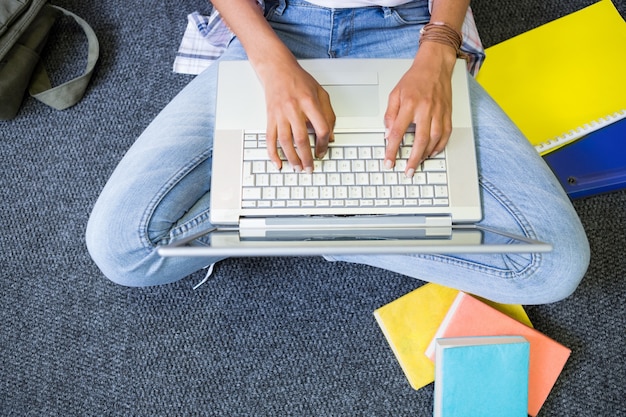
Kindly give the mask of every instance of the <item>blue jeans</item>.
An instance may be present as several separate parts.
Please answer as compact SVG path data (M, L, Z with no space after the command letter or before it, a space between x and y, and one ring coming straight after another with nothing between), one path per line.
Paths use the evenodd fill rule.
M517 128L478 84L471 79L470 85L484 215L482 224L550 242L555 250L546 254L431 255L341 256L334 260L372 265L427 281L439 283L501 302L531 304L551 302L564 298L574 290L585 273L589 260L589 248L583 228L568 198L547 166ZM108 278L123 285L142 286L174 282L220 259L162 258L156 252L157 245L178 240L209 227L209 199L211 174L216 72L216 64L197 77L171 101L145 130L121 161L105 187L93 210L87 229L87 246L94 260ZM266 1L266 15L276 32L298 58L385 57L413 58L418 46L419 29L430 19L426 0L418 0L396 8L376 7L332 10L318 7L300 0L287 1ZM234 38L221 60L245 59L246 55L238 40Z

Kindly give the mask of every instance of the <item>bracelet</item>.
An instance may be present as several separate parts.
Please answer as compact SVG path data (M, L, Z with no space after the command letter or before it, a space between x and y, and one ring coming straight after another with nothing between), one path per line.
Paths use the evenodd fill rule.
M431 22L422 27L420 33L419 46L424 42L434 42L450 46L455 50L458 58L466 58L467 56L460 49L462 42L462 35L449 25L443 22Z

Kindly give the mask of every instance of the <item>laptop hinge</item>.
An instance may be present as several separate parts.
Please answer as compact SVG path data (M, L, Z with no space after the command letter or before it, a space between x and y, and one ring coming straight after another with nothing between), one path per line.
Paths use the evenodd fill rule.
M451 232L452 221L450 216L410 216L400 215L364 216L310 216L278 217L262 218L246 217L240 219L239 230L240 238L253 238L300 237L305 238L310 237L329 238L354 235L387 238L414 236L426 237L433 236L449 236Z

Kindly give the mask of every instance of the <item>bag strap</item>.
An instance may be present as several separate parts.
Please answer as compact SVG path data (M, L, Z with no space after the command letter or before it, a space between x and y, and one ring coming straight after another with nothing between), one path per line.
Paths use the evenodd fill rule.
M51 7L57 9L67 16L71 17L80 25L87 37L88 43L88 55L86 68L83 74L58 86L52 87L49 77L43 65L40 62L35 69L29 88L30 95L45 104L58 110L62 110L72 106L82 99L91 77L99 56L99 43L96 34L86 21L73 13L60 7L52 5L47 5L44 7Z

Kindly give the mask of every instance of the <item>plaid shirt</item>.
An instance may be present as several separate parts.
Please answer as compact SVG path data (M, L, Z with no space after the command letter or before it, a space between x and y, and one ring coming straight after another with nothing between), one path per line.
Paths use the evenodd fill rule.
M197 75L213 63L224 51L234 35L226 25L215 8L208 17L195 12L188 15L188 23L175 59L173 67L174 72ZM475 77L485 59L485 53L476 27L471 8L468 9L462 28L463 42L460 49L468 55L468 71ZM263 8L263 0L257 0L259 6ZM432 10L433 0L429 0L429 6Z

